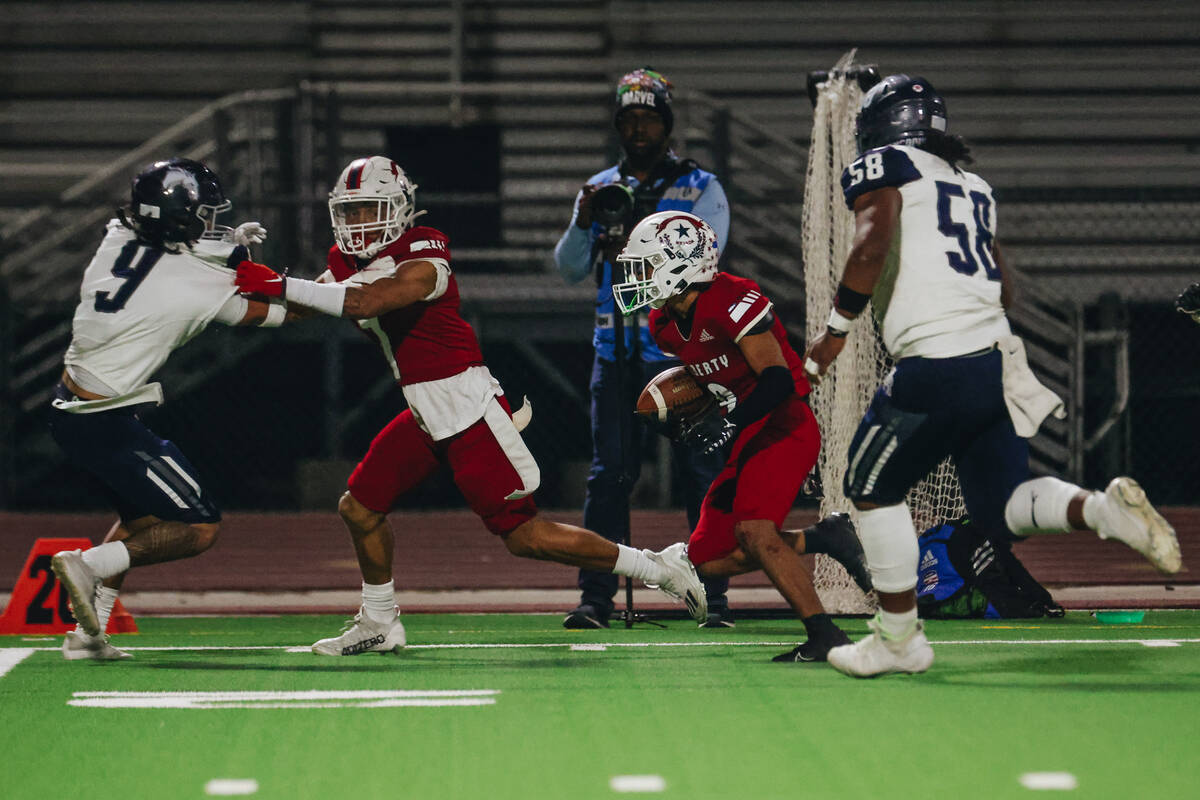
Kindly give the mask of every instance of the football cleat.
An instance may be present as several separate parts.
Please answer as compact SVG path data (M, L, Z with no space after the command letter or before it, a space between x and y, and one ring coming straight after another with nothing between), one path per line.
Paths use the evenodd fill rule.
M399 618L398 607L395 616L391 621L382 623L370 619L360 607L359 612L344 625L342 634L336 637L320 640L312 645L312 652L320 655L339 656L351 656L366 652L393 652L404 646L406 642L405 629Z
M94 603L96 586L100 581L82 559L82 551L77 549L70 551L60 551L51 558L51 568L68 594L74 615L80 626L89 636L98 636L102 633Z
M877 617L867 622L872 632L866 637L856 643L832 648L827 654L827 660L836 670L853 677L867 678L894 672L909 673L922 673L932 665L934 654L924 632L923 622L917 620L908 634L900 639L885 638Z
M710 604L706 621L698 625L698 627L707 629L720 628L735 628L735 621L732 613L727 605L714 606Z
M835 628L836 633L823 641L806 641L790 651L772 658L772 662L788 663L823 662L827 660L828 653L832 648L853 644L847 635L841 629Z
M816 527L825 528L836 535L831 537L828 555L840 564L864 594L869 593L873 588L871 578L866 564L864 552L854 526L847 513L834 513L816 523Z
M695 621L702 624L707 622L708 614L706 593L697 573L687 556L687 544L682 542L671 545L658 553L647 550L643 551L646 556L663 568L664 574L662 579L657 583L646 582L646 586L660 591L677 600L682 600Z
M98 636L90 636L81 631L72 631L67 633L62 645L62 652L65 660L117 660L133 658L131 654L110 644L108 635Z
M1113 479L1106 488L1097 531L1101 538L1113 538L1123 542L1143 555L1160 571L1168 574L1178 572L1182 565L1180 549L1174 529L1150 504L1142 487L1132 478L1120 477Z
M610 627L608 614L601 612L596 606L589 604L582 604L566 615L563 621L563 627L567 629L594 629Z

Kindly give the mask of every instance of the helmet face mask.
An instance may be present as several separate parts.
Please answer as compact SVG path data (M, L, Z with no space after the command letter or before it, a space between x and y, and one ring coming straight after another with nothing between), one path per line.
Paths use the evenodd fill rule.
M415 210L415 186L395 162L385 157L375 156L356 160L346 167L330 195L328 201L332 227L339 249L344 253L362 258L372 258L383 248L399 239L411 226L414 219L422 213Z
M887 144L897 143L920 146L932 132L945 133L948 119L944 100L925 79L901 74L887 76L864 95L859 113L856 119L856 141L859 154Z
M706 222L695 215L678 211L663 211L647 216L632 229L626 245L615 261L625 272L625 282L613 284L614 300L623 313L628 314L647 306L661 309L672 297L682 294L697 284L709 282L716 276L719 252L715 234Z
M220 240L225 239L232 235L233 227L217 224L216 220L218 215L231 209L233 204L227 198L223 203L215 205L201 204L196 214L204 223L205 229L200 238L208 240Z
M221 239L232 229L216 224L217 215L232 208L232 203L226 198L216 175L202 163L181 157L155 162L135 177L131 189L131 202L127 213L122 215L129 227L143 240L156 245L190 244L201 239Z

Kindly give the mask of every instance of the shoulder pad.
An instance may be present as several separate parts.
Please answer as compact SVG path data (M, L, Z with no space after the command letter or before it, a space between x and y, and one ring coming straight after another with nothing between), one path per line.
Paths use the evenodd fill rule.
M713 323L731 339L737 342L745 333L772 305L771 301L763 295L760 288L754 281L721 273L726 275L727 280L714 282L712 290L716 290L717 294L712 304Z
M888 187L898 187L920 178L921 174L909 156L904 151L892 146L886 146L869 151L850 164L844 171L841 178L842 188L847 206L852 209L855 201L859 196L878 189Z
M397 264L410 260L424 258L438 258L449 261L450 257L449 241L447 236L437 229L426 226L417 226L406 232L400 239L384 248L375 258L391 257Z

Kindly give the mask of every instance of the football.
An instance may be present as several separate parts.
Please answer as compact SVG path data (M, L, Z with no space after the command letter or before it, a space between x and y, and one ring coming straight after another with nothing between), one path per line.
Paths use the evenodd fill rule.
M668 424L691 418L707 409L710 405L716 402L714 397L694 379L684 366L678 366L663 371L653 378L642 391L637 401L636 411L642 417L657 423Z

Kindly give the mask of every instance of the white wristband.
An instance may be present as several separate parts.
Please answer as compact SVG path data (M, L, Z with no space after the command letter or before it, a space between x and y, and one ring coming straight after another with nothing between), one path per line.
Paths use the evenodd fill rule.
M288 277L286 281L286 289L285 296L288 301L307 307L332 316L341 316L343 310L346 288L345 284L335 283L319 283L312 281Z
M829 319L827 323L828 327L836 331L843 333L849 333L853 320L845 317L839 313L835 307L831 311Z
M273 301L268 304L267 312L264 320L260 323L260 327L278 327L283 324L287 311L287 307L286 302L277 302Z

